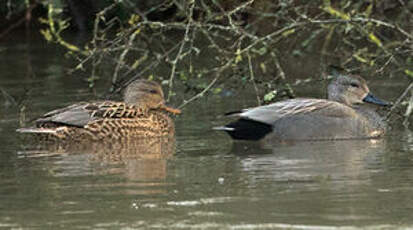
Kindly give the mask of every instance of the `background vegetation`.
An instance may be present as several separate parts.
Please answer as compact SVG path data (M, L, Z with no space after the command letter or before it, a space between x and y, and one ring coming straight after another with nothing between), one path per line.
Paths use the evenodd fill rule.
M51 44L55 43L67 49L67 55L78 61L71 72L85 72L91 88L100 79L110 79L112 85L109 94L118 92L136 78L155 78L168 86L168 100L172 99L177 85L182 87L192 95L182 103L181 107L209 93L219 93L228 88L240 88L244 85L252 85L255 90L258 104L265 103L284 97L295 97L295 85L311 82L327 76L322 74L328 65L338 65L350 72L357 72L368 76L381 75L390 77L402 76L410 82L388 113L388 117L398 111L407 127L413 108L413 54L413 1L403 0L317 0L313 1L285 0L272 1L264 0L108 0L101 1L84 0L0 0L0 39L20 26L30 27L33 23L41 23L40 31ZM86 42L66 39L66 32L75 30L87 36ZM289 61L292 56L315 64L319 68L310 70L303 64ZM304 76L298 80L289 78L292 76Z

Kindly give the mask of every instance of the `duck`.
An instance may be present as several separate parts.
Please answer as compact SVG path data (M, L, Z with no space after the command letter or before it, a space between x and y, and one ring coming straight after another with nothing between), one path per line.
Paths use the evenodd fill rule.
M281 101L270 104L225 114L230 117L236 117L236 120L224 126L216 127L213 129L227 132L235 140L261 141L265 142L309 140L334 140L368 138L377 138L383 136L387 128L385 120L370 106L366 106L366 104L372 104L378 106L387 106L391 104L376 97L370 92L365 79L358 75L354 74L345 74L334 70L331 75L332 79L327 88L328 95L328 99L304 98L298 98Z
M126 87L123 96L123 101L115 101L107 100L91 102L81 102L48 112L34 121L34 127L20 128L16 130L19 133L24 133L35 134L42 137L43 140L54 141L93 141L109 139L123 139L153 137L173 136L175 131L173 121L168 114L180 114L180 110L165 105L164 94L161 87L157 82L147 80L139 79L134 81Z

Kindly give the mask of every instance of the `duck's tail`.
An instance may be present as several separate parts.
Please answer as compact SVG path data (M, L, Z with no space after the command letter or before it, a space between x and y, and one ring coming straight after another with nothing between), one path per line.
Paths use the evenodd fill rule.
M228 133L233 139L240 140L251 140L256 141L261 139L271 132L273 131L273 129L271 125L256 121L242 118L229 124L224 126L216 127L212 128L215 130L224 131Z
M33 127L29 128L20 128L16 130L16 132L21 133L41 134L55 134L57 132L56 128L40 128Z
M230 127L224 126L220 126L218 127L214 127L211 129L219 131L225 131L230 132L235 130L235 129Z

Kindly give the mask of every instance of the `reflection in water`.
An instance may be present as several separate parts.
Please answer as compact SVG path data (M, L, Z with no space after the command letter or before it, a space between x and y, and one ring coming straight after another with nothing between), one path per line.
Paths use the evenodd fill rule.
M62 155L68 155L58 164L59 166L76 164L77 168L81 166L85 168L78 170L72 174L79 175L79 171L87 172L96 167L92 164L100 164L106 166L103 174L118 174L123 173L126 178L131 181L138 181L143 182L157 180L164 180L167 175L166 168L167 160L173 155L175 148L175 138L159 137L157 138L144 138L131 140L117 141L119 140L100 142L74 143L41 143L31 149L20 152L20 156L25 157L40 157ZM55 176L72 176L69 166L69 171L65 173L65 168L62 168L63 171ZM87 164L83 161L87 157Z
M294 143L259 146L255 144L245 143L235 143L231 153L242 157L239 163L240 176L247 182L249 190L254 191L254 196L258 198L257 203L265 206L263 210L280 221L289 221L293 212L295 217L300 216L301 221L309 224L318 222L329 223L340 221L359 221L374 220L383 213L367 213L361 210L368 209L372 211L379 200L384 198L380 195L375 195L380 191L367 189L375 187L373 178L383 173L384 155L387 147L385 139L371 140L326 141L316 142L298 142ZM272 192L266 194L260 192L264 190ZM270 207L282 207L282 209L275 209Z
M14 132L18 125L18 108L1 107L0 133L2 146L0 156L0 228L47 229L127 229L193 229L398 229L413 226L412 210L413 172L413 135L409 130L395 129L395 136L373 143L367 140L326 142L307 142L270 146L242 145L233 142L225 135L210 131L212 126L217 126L218 115L241 108L256 106L255 90L246 88L242 93L226 97L211 96L202 98L185 107L185 114L176 120L178 154L175 154L175 140L156 140L150 139L133 143L111 143L107 144L38 146L27 147L22 152ZM84 82L65 75L66 60L56 57L64 55L48 45L45 50L43 40L33 43L29 47L16 40L12 39L5 42L0 63L2 68L1 87L14 97L28 93L27 110L31 117L73 101L90 100L95 97ZM370 82L374 91L386 98L396 98L405 85L407 77L393 81L376 77ZM312 72L297 68L297 60L292 55L289 63L285 61L285 69L300 70L303 74L287 75L291 81ZM304 84L302 88L297 88L298 96L320 94L318 84ZM103 75L96 92L104 92L107 86ZM319 68L319 63L315 61L313 67L306 61L305 68L315 70ZM33 58L21 58L28 47ZM186 98L177 94L176 99Z
M233 143L225 136L193 132L192 126L185 125L178 126L186 132L178 138L180 154L173 157L175 141L161 139L146 139L133 143L119 143L65 146L61 145L39 148L31 153L27 151L18 155L25 158L19 160L31 165L22 168L50 174L34 180L34 184L18 187L29 187L30 191L37 188L36 195L43 197L29 211L50 215L47 219L56 226L68 220L77 221L77 226L86 226L116 228L123 226L134 228L206 228L219 229L228 228L241 229L245 228L258 229L286 228L297 229L333 229L337 226L356 226L393 227L412 223L410 211L413 168L411 154L404 154L411 149L412 139L408 132L393 139L305 142L259 146L255 143ZM19 203L12 211L26 213L28 200L34 196L29 196L23 203L14 198L11 203ZM40 222L37 217L27 221L34 226ZM13 218L7 223L20 223L21 219ZM232 150L225 151L224 145L232 146ZM41 169L36 168L36 164L41 165ZM42 208L38 208L37 204L43 204Z
M401 146L405 147L404 148L406 152L407 151L413 152L413 132L407 129L404 130L404 134L403 136L405 140L401 140L405 143L407 144Z
M233 154L243 154L247 153L247 155L241 162L243 170L248 171L255 171L260 173L249 174L252 180L258 180L262 177L268 178L272 178L272 180L281 182L292 181L310 182L324 178L332 179L334 180L343 175L347 177L352 176L356 177L365 172L367 167L371 167L379 161L379 154L383 152L385 148L385 139L372 139L370 140L327 141L313 142L296 142L296 143L258 146L255 144L252 146L246 143L241 144L241 147L236 144L232 151ZM243 152L239 152L239 148L244 148Z
M16 172L21 179L17 180L9 179L8 185L3 179L0 195L7 194L8 199L0 201L0 215L8 219L0 219L0 226L10 223L19 227L41 226L47 217L53 229L67 225L69 219L79 226L90 226L92 222L103 223L133 216L130 210L135 199L146 200L164 196L173 184L167 182L168 173L167 168L167 163L173 156L175 149L175 138L146 138L122 142L105 142L45 144L26 146L24 151L18 151ZM16 182L19 189L13 193L8 192L14 189Z

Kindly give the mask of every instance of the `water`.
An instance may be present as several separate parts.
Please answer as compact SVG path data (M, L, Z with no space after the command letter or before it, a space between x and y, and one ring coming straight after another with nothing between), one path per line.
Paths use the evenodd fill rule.
M166 144L160 140L153 140L149 143L137 143L126 148L118 148L114 146L90 146L86 148L53 146L49 148L34 146L23 141L14 131L20 124L51 109L78 101L96 98L85 83L65 72L68 60L61 58L64 53L60 50L47 45L39 39L32 40L29 45L24 39L14 39L1 44L0 66L2 70L0 88L18 102L23 100L26 107L24 113L19 113L19 109L11 99L0 98L0 138L2 145L0 152L0 228L31 229L144 229L148 228L169 229L338 229L413 229L413 132L399 128L392 130L386 138L378 140L361 140L326 142L306 142L269 146L233 142L225 134L212 131L211 127L225 123L220 115L228 111L255 105L255 95L212 96L196 101L185 108L182 115L176 118L177 140ZM385 98L394 99L405 85L380 79L371 81L371 85L376 95ZM312 93L315 89L310 87L301 93ZM106 86L103 82L98 91Z

